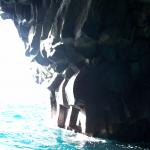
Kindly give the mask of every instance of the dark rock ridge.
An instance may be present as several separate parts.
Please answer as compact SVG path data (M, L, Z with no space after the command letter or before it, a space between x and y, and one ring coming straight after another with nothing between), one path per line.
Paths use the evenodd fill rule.
M66 125L64 120L67 120L66 113L69 108L82 110L86 110L87 121L86 124L87 130L85 132L94 136L111 138L129 142L145 141L149 142L150 138L150 49L150 0L0 0L1 12L1 17L4 19L12 18L25 45L26 49L26 56L31 57L33 61L43 66L43 70L37 69L36 74L36 78L38 83L44 82L51 92L51 106L53 111L52 115L55 116L58 109L62 111L59 115L58 124L62 127L66 127L71 130L73 125ZM71 88L71 92L67 91L70 85L74 80L74 84ZM62 93L61 96L63 103L58 99L58 93ZM79 126L75 125L76 130L82 132ZM74 92L74 98L69 95Z

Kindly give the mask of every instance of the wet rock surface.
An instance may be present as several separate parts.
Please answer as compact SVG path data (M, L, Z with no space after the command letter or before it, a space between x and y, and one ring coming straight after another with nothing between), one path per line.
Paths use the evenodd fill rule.
M1 12L1 17L4 19L12 18L26 47L26 56L31 57L33 61L43 66L44 70L40 69L36 69L37 80L41 85L42 81L51 91L51 102L54 110L57 109L57 103L61 104L57 101L56 103L57 92L62 82L63 85L62 92L63 103L68 107L69 103L73 98L67 97L68 93L66 88L73 76L77 75L72 88L74 94L75 104L82 99L86 111L87 121L86 125L88 134L95 136L112 138L124 141L136 142L139 141L149 141L150 123L150 46L149 42L150 38L150 0L83 0L79 1L75 0L12 0L14 1L0 0Z

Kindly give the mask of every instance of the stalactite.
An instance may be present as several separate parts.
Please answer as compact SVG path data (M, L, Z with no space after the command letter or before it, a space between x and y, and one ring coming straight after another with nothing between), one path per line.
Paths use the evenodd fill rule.
M81 132L83 133L86 133L86 112L84 107L82 107L79 112L76 124L78 127L80 124L81 128Z
M63 0L60 6L60 7L57 12L54 23L53 24L51 31L51 34L55 37L53 42L54 44L58 42L62 41L62 32L65 20L65 16L66 14L71 0Z
M75 71L74 75L70 78L65 88L66 97L69 105L71 106L70 107L68 113L65 125L67 129L69 127L70 119L72 111L72 106L70 105L74 105L75 103L75 99L73 91L74 85L75 80L78 75L80 71L76 68L75 68L74 72Z
M82 33L81 34L82 27L83 27L85 22L86 22L90 8L92 1L93 0L85 0L83 7L81 11L81 13L78 17L76 23L77 24L75 28L75 37L76 39L80 37Z
M60 110L60 105L64 105L63 100L63 92L62 94L63 90L62 92L63 85L65 81L65 80L64 78L60 85L58 89L55 93L57 105L57 114L56 115L57 121L59 116Z

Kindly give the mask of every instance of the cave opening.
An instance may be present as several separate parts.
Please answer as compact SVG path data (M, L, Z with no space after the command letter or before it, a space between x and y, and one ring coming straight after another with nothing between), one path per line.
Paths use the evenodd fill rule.
M7 115L17 120L15 126L19 128L18 124L23 118L27 118L32 122L28 128L35 137L32 139L26 134L29 140L24 139L27 145L35 149L43 149L42 144L37 148L30 143L34 138L37 143L40 136L43 144L47 149L72 149L69 144L71 140L77 149L93 149L93 146L89 146L89 140L83 143L83 147L78 146L73 140L78 138L80 144L82 145L82 140L73 131L73 135L68 136L65 132L51 130L56 134L49 136L50 131L43 127L43 117L46 116L48 121L47 125L53 124L62 128L78 132L86 133L86 135L120 141L129 143L128 145L106 140L106 143L98 143L94 149L143 149L139 146L142 142L142 147L149 147L150 133L150 71L150 46L149 42L150 38L150 13L149 8L150 0L84 0L80 1L72 0L12 0L0 0L0 16L4 19L12 19L21 38L24 44L23 49L18 47L19 49L14 56L13 48L8 42L9 41L15 45L19 45L14 40L15 35L13 35L13 41L6 33L12 33L9 29L5 32L1 25L0 29L2 37L0 43L3 47L1 51L2 53L4 48L6 52L0 55L1 80L0 89L1 103L15 103L8 108L8 113L0 111L0 122L11 122L11 120L7 119L3 116ZM26 109L29 117L25 117L24 115L14 114L14 109L11 109L18 103L28 103L30 109ZM30 77L27 74L26 68L23 63L24 58L32 62L30 68L33 73ZM3 135L7 136L7 133L14 137L7 129L2 128L0 123L0 144L3 143ZM29 83L31 76L36 83ZM44 115L45 109L50 113ZM34 123L30 120L38 118ZM54 147L50 143L58 143ZM11 130L13 125L9 123L5 125L10 125ZM21 57L24 52L27 57ZM25 123L21 125L26 130ZM34 104L39 102L38 108ZM138 143L135 145L129 145L132 143ZM56 148L58 144L62 146ZM9 50L5 49L8 45ZM45 107L41 109L44 103ZM44 95L44 91L48 93ZM22 140L18 143L22 144ZM41 132L36 132L41 129ZM67 142L64 145L63 141ZM21 106L20 109L24 110Z
M86 116L85 111L80 108L76 108L75 103L75 99L73 89L75 80L80 71L76 68L74 68L76 73L71 76L70 79L67 79L58 73L50 66L46 66L44 67L37 63L33 58L32 60L25 56L25 46L19 35L13 20L9 19L3 20L1 17L0 22L0 40L2 44L0 45L1 53L0 58L1 74L0 83L1 81L0 88L1 92L0 97L0 103L12 106L21 107L24 105L33 106L31 107L36 108L36 105L42 105L46 109L45 111L46 115L44 115L43 118L46 116L47 120L47 125L55 127L59 126L71 130L78 130L78 132L86 133ZM64 98L63 93L64 95L63 89L65 92L65 96L67 100L67 104L64 103ZM53 96L51 98L51 94L52 95L56 96L55 102L52 102ZM75 113L76 119L71 115ZM64 86L65 81L67 84ZM63 114L63 112L64 111L67 113ZM60 109L62 105L63 109ZM60 76L60 81L58 80Z
M0 54L0 66L1 70L0 81L0 88L1 92L0 97L0 103L12 103L16 104L18 103L22 104L43 103L47 104L49 103L48 90L47 91L39 85L35 83L34 78L32 75L32 70L34 70L34 65L25 56L25 48L23 42L20 38L18 34L18 32L12 20L10 19L5 20L1 19L0 20L0 42L1 42L0 47L1 51Z

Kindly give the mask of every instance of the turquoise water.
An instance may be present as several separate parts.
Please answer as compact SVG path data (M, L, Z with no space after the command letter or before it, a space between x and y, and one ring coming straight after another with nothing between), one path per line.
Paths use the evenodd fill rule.
M128 144L125 145L110 141L102 139L91 138L81 134L76 134L70 131L66 131L58 128L51 128L51 123L49 120L49 110L48 106L41 105L37 104L38 105L6 105L0 106L0 150L56 150L110 150L143 150L144 148L139 147L134 145L135 146ZM145 150L149 150L146 147Z

